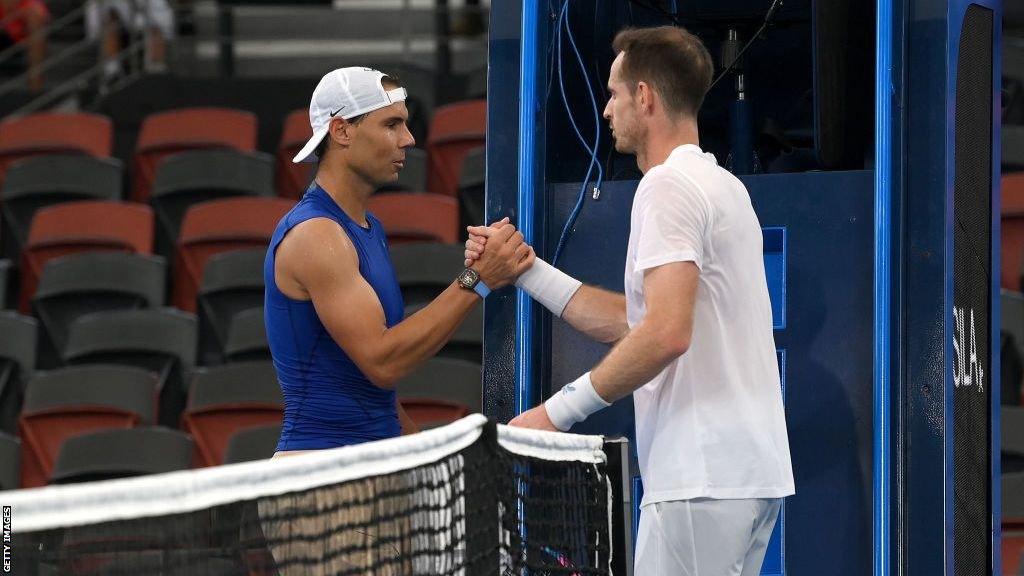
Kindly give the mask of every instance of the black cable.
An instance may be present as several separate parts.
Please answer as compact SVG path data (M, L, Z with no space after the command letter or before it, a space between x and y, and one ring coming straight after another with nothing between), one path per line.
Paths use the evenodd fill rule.
M718 82L730 72L741 59L744 54L761 35L770 23L772 18L777 10L782 4L783 0L774 0L766 15L763 23L756 33L750 38L744 47L740 50L736 56L711 84L708 89L709 92Z

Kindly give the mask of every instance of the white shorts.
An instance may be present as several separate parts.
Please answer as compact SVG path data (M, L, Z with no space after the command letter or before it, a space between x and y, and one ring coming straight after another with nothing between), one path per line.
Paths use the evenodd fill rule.
M106 13L114 12L123 25L133 32L145 31L148 27L159 29L165 38L173 38L175 33L174 20L174 14L167 0L90 0L85 13L86 32L89 39L98 39L101 33Z
M634 562L634 574L639 576L758 576L769 540L772 535L783 499L748 499L718 500L702 498L701 499L661 502L646 505L641 510Z

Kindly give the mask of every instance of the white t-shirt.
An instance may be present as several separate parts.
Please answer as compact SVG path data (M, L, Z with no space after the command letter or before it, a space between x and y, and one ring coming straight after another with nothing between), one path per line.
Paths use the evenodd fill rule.
M634 327L645 317L644 271L672 262L693 261L700 269L690 349L634 394L637 447L644 486L643 506L655 502L700 498L729 499L782 497L795 493L763 258L762 232L744 184L717 164L713 155L692 144L676 147L664 164L651 168L640 182L633 203L625 275L628 326Z

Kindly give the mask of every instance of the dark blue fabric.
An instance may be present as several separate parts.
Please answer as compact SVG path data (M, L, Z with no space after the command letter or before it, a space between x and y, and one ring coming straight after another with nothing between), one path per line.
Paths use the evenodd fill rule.
M398 436L400 432L395 391L381 389L372 383L332 338L318 317L312 302L290 299L277 288L274 275L276 250L282 239L294 226L313 218L328 218L338 223L347 233L358 253L360 274L372 286L384 310L387 326L392 327L403 319L404 303L391 262L385 234L380 222L370 213L365 214L370 227L365 228L353 221L315 181L294 208L283 217L272 236L264 266L265 294L265 318L268 340L278 378L283 392L286 411L277 451L331 448Z

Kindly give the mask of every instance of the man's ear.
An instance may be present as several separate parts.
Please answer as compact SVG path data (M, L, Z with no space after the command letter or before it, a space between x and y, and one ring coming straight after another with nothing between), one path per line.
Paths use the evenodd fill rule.
M331 120L329 131L330 136L334 142L342 146L348 146L351 144L352 136L352 128L355 126L342 118L336 118Z
M640 81L637 86L636 94L636 98L642 112L647 113L653 106L653 93L650 86L646 82Z

